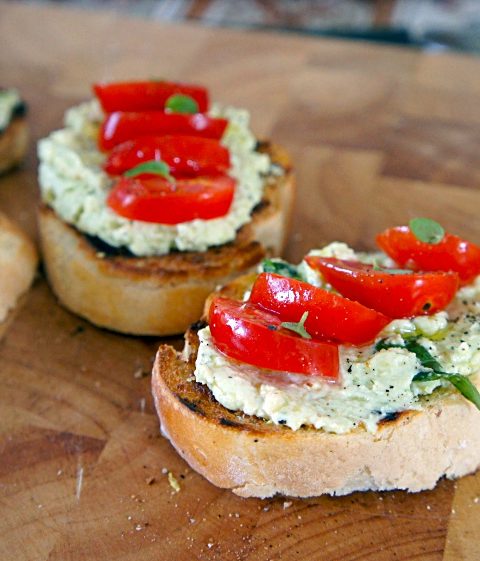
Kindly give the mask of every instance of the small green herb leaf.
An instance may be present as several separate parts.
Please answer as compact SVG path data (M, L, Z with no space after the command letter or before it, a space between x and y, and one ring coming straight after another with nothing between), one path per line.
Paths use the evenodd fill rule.
M480 394L475 386L468 377L459 374L443 372L441 365L427 350L414 339L405 341L405 345L390 344L383 339L376 344L375 349L378 350L393 348L404 348L416 355L420 363L423 367L431 369L431 371L421 372L414 376L413 381L420 382L432 381L444 379L450 382L466 399L470 401L480 410Z
M417 382L436 381L434 380L444 379L450 382L466 399L470 401L480 410L480 394L478 390L468 377L458 374L454 374L432 371L434 372L420 372L412 379Z
M277 260L265 259L262 264L262 268L263 272L271 273L275 273L283 276L301 280L296 267L292 265L287 262L281 260Z
M162 176L170 181L174 180L170 174L170 168L165 162L161 161L154 160L150 160L142 163L130 169L124 173L124 177L134 177L143 174L153 174Z
M199 109L198 102L197 104L196 100L189 96L181 94L174 94L168 98L165 104L165 109L175 113L179 113L190 114L198 113Z
M308 312L306 310L303 314L299 322L282 322L279 326L296 333L302 337L306 339L312 339L311 335L307 332L304 326L306 320L308 316Z
M409 228L418 240L430 244L435 245L441 242L445 234L444 228L434 220L426 218L415 218L409 221Z

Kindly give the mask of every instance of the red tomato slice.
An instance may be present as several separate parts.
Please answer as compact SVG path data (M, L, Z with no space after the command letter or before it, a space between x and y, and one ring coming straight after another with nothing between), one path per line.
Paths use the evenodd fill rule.
M281 320L278 316L251 304L220 297L215 297L209 311L209 323L213 339L218 350L230 358L261 368L323 377L333 381L338 380L339 364L338 345L330 342L323 342L312 339L306 339L290 331L280 327Z
M94 84L93 89L95 94L99 100L103 109L107 114L116 111L139 111L164 110L166 100L173 95L180 94L188 96L192 98L198 103L200 113L208 110L209 103L207 89L201 86L159 81L141 81L137 82L126 82L99 84Z
M278 314L282 321L295 322L307 311L308 316L305 322L305 327L307 331L313 338L332 339L342 343L348 343L359 345L372 341L378 334L391 320L383 314L368 308L359 303L301 281L271 273L262 273L257 278L251 292L250 301L273 313Z
M216 140L204 138L184 136L150 136L127 141L114 147L103 166L106 172L112 175L119 175L143 162L154 160L163 161L170 167L170 174L176 177L192 177L206 175L213 175L226 172L230 166L230 160L229 151Z
M387 269L379 271L368 265L352 261L345 261L337 259L312 256L307 256L306 261L311 267L320 271L325 279L329 283L345 297L355 300L392 318L402 318L423 315L430 315L444 309L452 300L458 288L459 281L457 273L451 272L441 272L397 274L389 273Z
M206 220L223 216L227 213L232 203L236 181L227 175L212 177L203 177L195 179L183 179L172 183L163 178L149 176L145 178L121 178L114 186L107 199L107 204L119 215L134 220L172 225L193 220L198 218Z
M226 119L212 118L202 113L190 114L167 113L159 111L147 111L143 112L114 112L107 116L102 124L99 136L99 149L106 151L123 142L144 136L163 135L173 135L196 136L207 138L220 139L228 123Z
M446 234L439 244L428 244L417 239L408 226L402 226L388 229L378 235L376 239L378 246L397 263L402 267L407 267L414 270L431 271L453 271L459 274L462 284L467 284L480 274L480 247L451 234Z

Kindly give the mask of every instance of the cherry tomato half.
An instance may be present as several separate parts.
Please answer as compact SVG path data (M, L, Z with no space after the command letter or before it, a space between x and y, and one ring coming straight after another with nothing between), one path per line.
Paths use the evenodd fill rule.
M218 350L230 358L261 368L324 377L334 382L338 377L339 365L338 345L332 343L303 338L290 331L280 327L281 319L276 315L268 312L252 304L220 297L216 297L212 302L209 312L209 323L213 340Z
M161 177L135 178L121 178L114 186L107 199L108 206L121 216L134 220L172 225L193 220L198 218L206 220L223 216L227 213L232 203L236 181L227 175L211 177L202 177L194 179L182 179L172 183Z
M379 271L368 265L352 261L345 261L337 259L312 256L307 256L306 261L311 267L320 271L325 279L329 283L345 297L355 300L392 318L402 318L423 315L430 315L444 309L452 300L458 288L459 281L457 273L449 272L410 273L400 274L389 273L387 269Z
M391 320L383 314L368 308L359 303L301 281L271 273L262 273L257 278L252 288L250 301L271 312L278 314L282 321L295 322L307 310L308 316L304 325L308 333L314 338L320 338L334 340L339 342L360 345L374 340L377 335Z
M216 140L197 137L181 136L152 136L130 140L115 146L108 156L104 166L105 171L111 175L119 175L143 162L153 160L166 162L170 169L170 174L176 177L191 177L224 173L229 169L230 165L229 151Z
M402 267L407 267L414 270L431 271L453 271L459 274L462 284L467 284L480 274L480 247L451 234L445 234L444 238L437 244L430 244L418 240L407 225L388 229L378 235L376 239L378 246L397 263Z
M159 81L141 81L137 82L101 83L93 85L94 92L100 102L103 109L107 114L116 111L139 111L164 110L166 100L173 95L180 94L188 96L192 98L198 103L200 113L208 110L209 101L207 89L201 86Z
M202 113L190 114L167 113L159 111L146 111L144 112L114 112L106 117L101 127L98 144L101 150L106 151L123 142L144 136L161 135L181 135L220 139L228 123L225 119L210 117Z

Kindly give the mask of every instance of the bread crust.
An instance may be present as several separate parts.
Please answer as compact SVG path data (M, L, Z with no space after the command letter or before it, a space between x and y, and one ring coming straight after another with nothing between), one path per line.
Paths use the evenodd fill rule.
M0 174L9 170L21 162L25 155L28 145L29 136L27 123L25 117L14 117L6 129L0 133Z
M480 418L480 411L456 392L439 394L420 411L407 411L381 423L376 433L372 434L361 428L346 434L333 434L306 426L296 431L238 412L229 411L217 402L207 387L194 381L193 375L198 344L197 330L203 325L196 324L186 333L186 352L178 353L170 346L162 345L157 353L152 376L152 391L162 431L183 458L197 471L217 486L230 489L242 497L270 497L276 494L298 497L307 497L325 494L342 495L356 491L401 489L414 492L433 488L441 477L456 478L475 471L480 465L480 433L477 428ZM223 289L224 294L234 297L240 294L251 279L247 277L235 281ZM479 386L480 378L477 374L473 381Z
M14 307L20 295L27 291L33 279L36 269L38 261L37 253L33 244L20 228L8 219L4 214L0 213L0 266L1 270L0 279L0 323L5 320L9 311Z
M50 284L60 301L69 309L99 326L129 334L166 336L184 332L189 325L200 317L205 299L216 287L251 269L268 253L278 254L285 240L294 193L294 183L288 155L282 148L268 144L264 149L285 170L281 176L266 178L265 193L262 203L253 212L252 221L242 228L233 242L201 252L173 252L167 255L142 258L122 255L106 254L93 245L89 238L59 218L52 209L42 205L39 210L39 225L43 255Z

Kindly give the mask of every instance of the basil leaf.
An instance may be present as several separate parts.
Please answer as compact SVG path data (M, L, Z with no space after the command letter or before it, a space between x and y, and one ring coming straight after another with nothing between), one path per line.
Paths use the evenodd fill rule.
M426 218L415 218L409 221L409 225L410 229L417 239L423 242L430 244L435 245L441 242L445 234L444 228L434 220Z
M281 260L277 260L265 259L262 263L262 268L263 272L280 274L279 275L296 279L301 280L296 267L287 262Z
M306 330L304 326L306 320L308 316L308 312L306 310L303 314L299 322L282 322L279 326L296 333L302 337L308 339L312 338L310 334Z
M124 177L134 177L143 174L153 174L162 176L171 181L173 179L169 172L170 172L170 168L165 162L161 161L154 160L150 160L142 163L130 169L124 173Z
M448 374L448 379L450 383L456 387L456 388L466 399L470 401L480 410L480 394L477 388L467 376L456 374Z
M382 339L376 343L375 348L374 346L375 351L386 350L390 349L391 348L405 348L404 345L395 344L387 343L386 339Z
M165 109L175 113L193 114L199 112L199 108L198 104L195 99L189 96L181 94L174 94L167 99L165 105Z
M405 341L405 345L390 344L383 339L375 345L375 350L380 350L392 348L404 348L415 354L423 367L433 370L429 372L420 372L413 377L413 381L420 382L432 381L444 379L450 382L466 399L470 401L480 410L480 394L475 386L467 376L453 373L447 373L443 372L441 365L427 350L414 339Z
M414 339L405 341L405 348L416 355L423 367L431 369L435 371L442 371L442 368L439 362L431 355L427 349L421 345Z
M422 382L434 381L442 379L445 379L451 383L464 397L475 405L480 410L480 394L477 388L467 376L433 371L435 372L421 372L414 376L413 381Z

